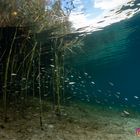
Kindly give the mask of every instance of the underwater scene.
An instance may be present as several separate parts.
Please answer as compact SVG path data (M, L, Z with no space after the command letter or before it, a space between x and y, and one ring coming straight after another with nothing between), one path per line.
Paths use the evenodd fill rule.
M0 140L140 140L140 0L29 0L15 0L11 1L7 0L1 0L0 3Z

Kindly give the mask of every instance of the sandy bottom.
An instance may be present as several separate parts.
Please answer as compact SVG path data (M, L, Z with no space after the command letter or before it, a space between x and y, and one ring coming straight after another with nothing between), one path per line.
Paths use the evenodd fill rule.
M63 112L61 117L56 116L52 111L48 109L50 107L43 107L43 130L40 129L39 120L39 108L31 106L25 111L29 113L21 113L11 108L8 113L8 122L4 123L2 120L2 109L0 109L0 140L140 140L140 137L136 136L135 129L140 127L140 114L130 111L130 115L126 116L122 115L122 112L116 109L110 109L99 106L91 106L84 104L72 104L72 106L62 107L62 112Z

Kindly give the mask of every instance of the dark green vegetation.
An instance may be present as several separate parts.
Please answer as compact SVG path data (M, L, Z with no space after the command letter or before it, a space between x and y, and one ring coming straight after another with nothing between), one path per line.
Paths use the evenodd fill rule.
M61 116L61 109L60 107L64 100L64 73L65 75L64 65L65 55L67 54L67 50L72 51L71 49L73 45L79 43L79 39L71 39L70 35L71 31L71 25L68 20L69 11L62 9L60 1L57 1L53 3L47 3L45 7L44 1L22 1L10 1L6 0L0 2L1 7L0 24L0 67L1 65L0 74L1 84L0 91L0 95L2 100L3 112L3 118L6 123L8 120L7 114L9 107L12 107L19 111L23 117L26 115L26 110L29 104L28 105L29 100L31 101L36 97L38 97L38 105L40 112L40 123L41 129L43 124L42 119L42 112L43 108L42 104L42 100L49 101L53 102L53 109L57 116Z

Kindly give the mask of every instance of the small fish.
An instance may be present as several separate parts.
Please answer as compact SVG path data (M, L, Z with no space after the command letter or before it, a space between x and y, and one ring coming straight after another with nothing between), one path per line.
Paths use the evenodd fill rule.
M116 93L120 95L120 92L116 92Z
M88 98L89 98L89 95L84 95Z
M70 86L71 85L75 84L75 82L69 82Z
M114 94L115 96L115 97L119 99L120 97L118 95Z
M67 97L66 99L68 100L72 98L73 97Z
M96 101L95 99L96 103L100 104L101 102L97 100Z
M128 98L125 98L126 101L128 101Z
M94 85L96 83L92 81L91 83Z
M97 91L101 93L103 91L99 89Z
M53 68L56 66L53 65L49 65Z
M112 86L113 86L115 85L111 82L108 83Z
M12 73L11 76L16 76L17 74L16 73Z
M111 105L110 107L109 105L109 109L112 109Z
M74 96L76 93L77 92L73 92Z
M22 80L23 81L25 81L27 79L23 77Z
M140 98L138 96L134 96L135 100L136 99Z
M89 74L85 72L84 74L87 75Z
M129 115L131 114L127 111L125 109L124 112L123 110L124 114Z
M89 98L88 100L87 98L87 102L90 102Z

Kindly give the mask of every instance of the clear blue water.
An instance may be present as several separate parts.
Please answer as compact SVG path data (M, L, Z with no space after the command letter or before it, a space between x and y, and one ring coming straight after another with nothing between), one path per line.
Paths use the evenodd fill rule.
M66 80L66 91L69 93L68 98L70 100L78 100L92 104L97 104L104 105L109 107L114 106L124 107L124 108L128 107L132 107L139 111L140 111L140 14L136 14L136 15L129 19L124 20L106 27L103 30L94 32L89 35L87 35L83 42L85 43L81 51L77 51L76 54L71 54L72 61L68 62L67 66L72 69L70 73L69 71L68 78L70 78ZM72 83L68 83L67 80L71 82Z

